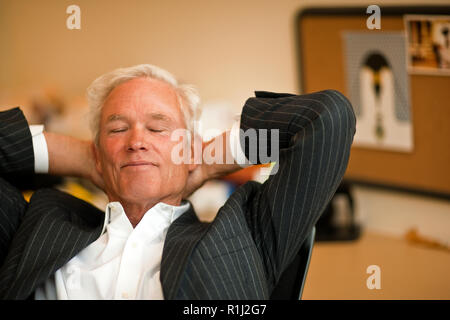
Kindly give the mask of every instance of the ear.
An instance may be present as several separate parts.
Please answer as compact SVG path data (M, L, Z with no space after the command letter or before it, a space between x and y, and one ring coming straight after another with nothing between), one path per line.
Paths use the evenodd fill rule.
M102 171L101 160L100 162L101 157L99 148L96 143L93 143L94 154L95 158L95 165L96 169L100 175L102 175Z
M196 169L202 162L203 146L204 144L202 139L198 134L194 133L194 137L191 141L191 147L190 145L191 150L191 154L190 161L188 167L189 172L190 172Z

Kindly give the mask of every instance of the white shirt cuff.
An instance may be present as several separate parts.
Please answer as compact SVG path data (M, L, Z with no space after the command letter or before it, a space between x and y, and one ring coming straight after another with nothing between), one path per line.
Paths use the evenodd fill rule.
M32 136L32 140L34 155L35 163L34 165L35 173L48 173L49 165L48 149L45 137L43 133L44 127L43 125L30 125L29 128Z
M246 157L244 152L241 147L240 142L240 115L236 115L236 120L234 123L230 132L230 149L233 157L237 164L244 168L252 165L248 160Z

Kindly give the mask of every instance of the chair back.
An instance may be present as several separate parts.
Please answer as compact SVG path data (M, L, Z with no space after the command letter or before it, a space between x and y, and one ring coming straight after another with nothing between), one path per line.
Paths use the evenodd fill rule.
M305 240L293 261L289 266L282 274L270 297L270 300L300 300L302 296L310 261L315 237L316 230L314 226Z

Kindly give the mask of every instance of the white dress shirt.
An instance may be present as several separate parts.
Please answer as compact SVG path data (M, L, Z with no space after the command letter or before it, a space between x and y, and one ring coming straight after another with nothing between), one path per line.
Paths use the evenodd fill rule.
M101 236L71 259L35 291L35 300L52 299L164 299L160 277L160 269L163 247L167 230L172 222L189 209L190 205L188 201L183 201L180 206L173 206L160 202L145 213L138 225L133 228L120 202L111 202L107 204L105 212L105 220ZM30 126L33 142L33 147L35 159L35 173L48 173L48 151L46 142L43 132L43 126ZM235 161L244 168L249 164L239 144L239 135L240 121L236 121L231 129L230 138L231 151Z
M110 202L106 208L104 233L95 241L80 252L61 268L40 287L35 291L35 299L56 299L60 300L77 299L164 299L160 278L160 267L165 237L170 224L182 214L189 209L190 203L184 200L180 206L173 206L160 202L146 213L134 229L119 202Z
M48 173L49 165L48 150L44 134L43 135L44 125L30 125L30 130L32 137L32 141L34 153L35 164L34 168L36 173Z

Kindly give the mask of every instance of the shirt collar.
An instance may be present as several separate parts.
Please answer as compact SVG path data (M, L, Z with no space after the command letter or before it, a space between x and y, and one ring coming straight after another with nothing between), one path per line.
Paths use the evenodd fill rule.
M169 225L178 218L185 212L189 209L190 203L186 200L182 200L181 204L177 206L170 205L163 202L158 203L146 212L141 220L138 225L143 221L145 217L153 212L158 212L166 221ZM120 202L109 202L106 206L105 215L105 219L101 235L105 232L107 226L113 221L117 221L118 219L122 219L124 224L129 224L128 229L130 228L133 229Z

